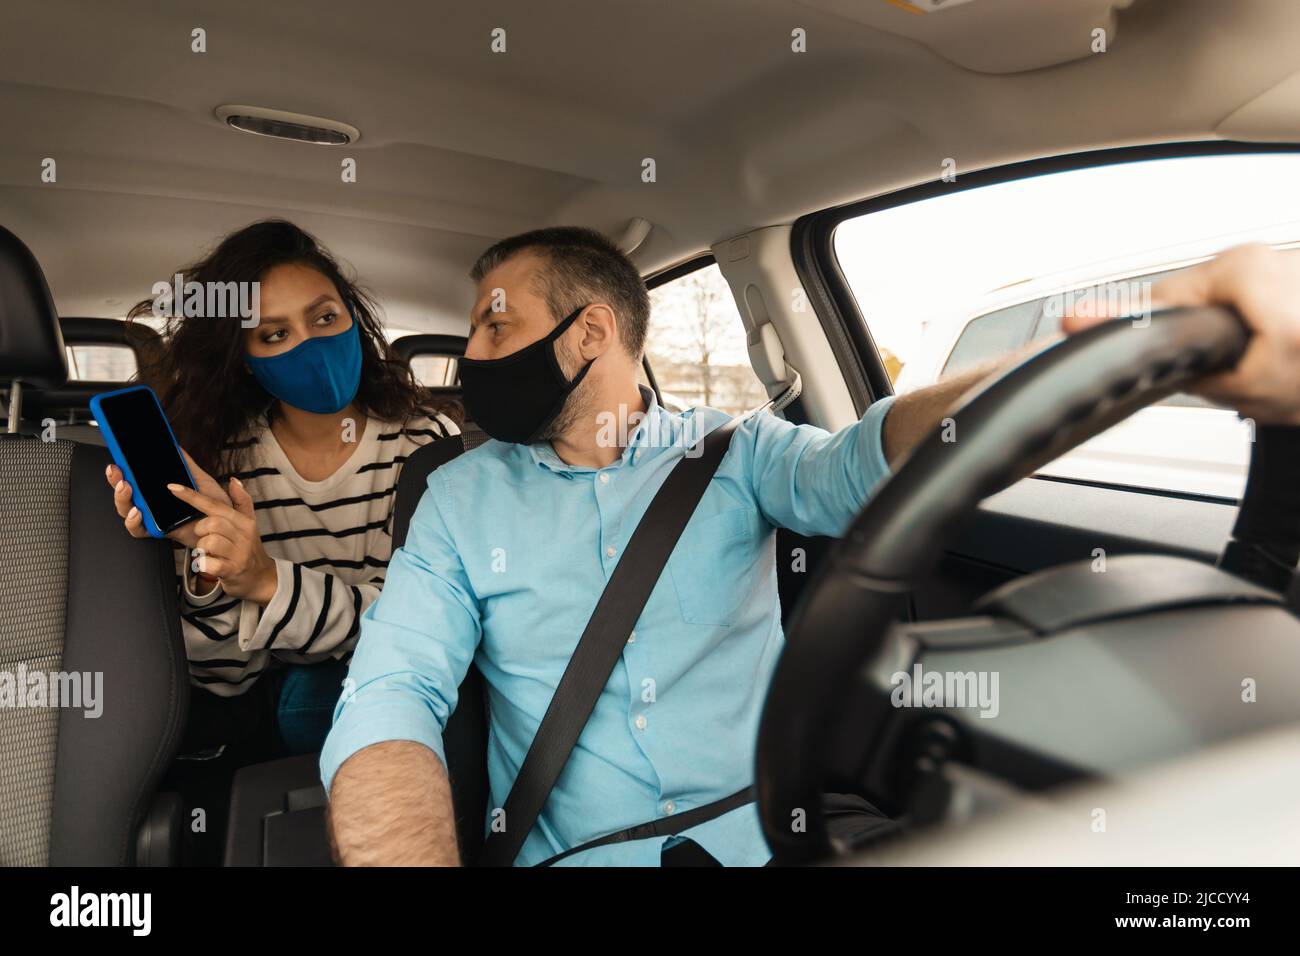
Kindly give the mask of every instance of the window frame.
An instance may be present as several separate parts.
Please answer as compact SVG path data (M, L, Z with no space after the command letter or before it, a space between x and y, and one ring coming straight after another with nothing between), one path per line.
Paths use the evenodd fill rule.
M1159 159L1240 154L1300 153L1300 142L1189 141L1092 150L1033 159L960 173L955 181L930 180L898 190L809 213L795 221L792 233L792 260L837 353L852 394L866 398L857 411L860 415L870 402L894 393L868 328L836 256L834 245L835 230L844 221L956 192L1062 172ZM841 354L838 346L851 348L851 354Z
M835 234L839 225L847 220L957 192L1063 172L1163 159L1246 154L1300 153L1300 142L1251 142L1224 140L1220 141L1188 141L1087 150L992 166L959 174L954 182L934 179L880 195L830 207L802 216L793 225L791 245L792 260L831 344L860 416L873 401L893 394L893 388L866 319L854 297L835 250ZM1033 475L1034 479L1223 504L1225 499L1211 495L1130 486L1092 480Z

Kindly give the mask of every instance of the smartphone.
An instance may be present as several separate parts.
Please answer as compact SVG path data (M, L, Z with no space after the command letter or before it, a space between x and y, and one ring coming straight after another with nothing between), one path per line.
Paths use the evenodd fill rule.
M149 535L159 538L201 515L197 510L171 493L166 486L170 483L196 487L159 400L151 388L142 385L95 395L90 402L90 408L112 456L132 490L133 502L140 512Z

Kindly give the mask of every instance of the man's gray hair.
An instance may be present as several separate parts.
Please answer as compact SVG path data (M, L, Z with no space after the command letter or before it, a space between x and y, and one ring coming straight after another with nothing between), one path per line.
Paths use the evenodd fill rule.
M591 303L605 303L613 309L624 348L634 359L640 359L644 348L650 310L648 291L635 265L612 241L593 229L569 226L539 229L501 240L485 251L474 264L469 276L476 283L495 268L522 252L533 252L546 260L547 266L539 272L537 292L545 299L554 321L558 322L575 310Z

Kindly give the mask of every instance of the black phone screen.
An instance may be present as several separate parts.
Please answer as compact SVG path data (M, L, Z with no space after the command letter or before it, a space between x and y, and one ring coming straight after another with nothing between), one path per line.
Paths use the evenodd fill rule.
M144 390L137 390L103 399L98 403L114 438L132 473L135 490L145 502L161 531L168 531L200 515L193 507L174 496L166 487L169 482L188 487L194 487L166 421L152 393Z

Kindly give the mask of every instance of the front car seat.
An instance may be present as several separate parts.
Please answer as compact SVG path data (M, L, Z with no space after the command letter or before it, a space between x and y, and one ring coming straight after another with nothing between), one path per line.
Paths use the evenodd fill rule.
M171 547L167 542L130 539L110 505L104 472L111 459L104 448L63 440L48 441L16 434L23 382L39 387L60 387L66 379L66 360L56 314L44 276L31 252L11 233L0 227L0 380L9 390L10 433L0 436L0 484L4 514L0 524L0 745L0 865L124 865L177 863L182 805L177 797L154 792L179 743L188 703L188 683ZM19 707L18 682L42 681L58 673L63 687L81 706L30 706L25 690ZM100 689L98 701L85 695L86 689Z

